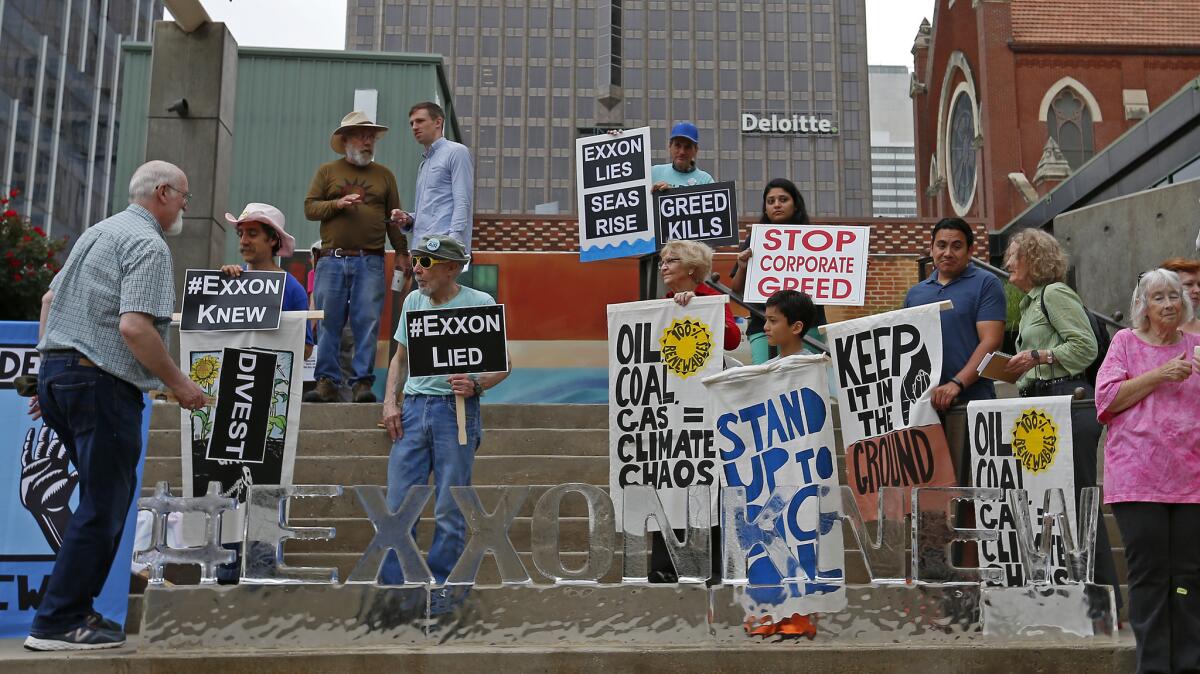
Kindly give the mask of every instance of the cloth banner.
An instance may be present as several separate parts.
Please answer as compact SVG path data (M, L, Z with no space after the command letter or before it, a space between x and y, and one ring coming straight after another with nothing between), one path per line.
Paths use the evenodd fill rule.
M776 527L782 530L789 548L806 576L814 579L819 566L823 576L844 577L844 549L840 519L840 483L837 472L835 431L827 392L827 355L794 355L755 366L734 368L703 380L709 391L710 417L714 419L717 432L716 445L723 463L723 478L726 486L743 486L746 492L748 522L756 518L778 486L799 487ZM749 597L758 604L766 602L777 605L777 617L842 610L847 603L843 584L808 582L780 587L761 587L750 590ZM779 586L782 578L761 548L747 563L750 585ZM819 487L828 487L829 495L820 502L819 531L806 527L818 505Z
M1078 520L1074 495L1074 480L1071 395L1049 397L975 401L968 403L967 416L973 486L1027 490L1030 507L1030 520L1035 538L1035 546L1040 546L1046 490L1062 488L1070 522L1074 525ZM977 502L975 508L977 528L1000 531L999 541L980 543L980 566L1004 569L1006 586L1020 586L1026 583L1015 533L1014 520L1007 503ZM1061 531L1056 521L1051 534L1051 578L1056 584L1069 582ZM1097 526L1105 526L1102 519Z
M183 496L205 495L209 481L220 481L223 495L236 497L243 509L249 484L287 485L292 483L301 407L303 356L306 312L282 312L279 330L180 332L181 367L216 403L193 411L180 409ZM226 440L249 439L263 437L266 442L257 447L243 446L241 458ZM238 517L223 525L223 540L240 540ZM262 386L261 363L276 361L266 386ZM238 355L232 362L226 362L226 354ZM248 357L254 353L263 354L259 360ZM228 385L232 374L235 385Z
M719 460L714 444L714 424L706 408L707 393L701 379L721 371L724 357L722 345L726 296L694 297L685 308L668 299L608 305L610 461L610 487L618 530L623 530L621 490L628 485L654 485L673 526L682 529L686 520L687 488L692 485L711 485L711 522L717 523L716 507L719 488Z
M840 424L846 449L847 482L852 488L864 519L872 522L877 517L878 493L880 487L951 486L957 483L944 432L930 398L941 369L942 348L938 305L925 305L828 325L826 331L835 365ZM906 497L906 511L912 506Z
M41 360L36 349L38 324L34 322L4 322L0 322L0 427L5 428L0 453L0 638L26 637L49 580L69 520L78 503L77 475L63 443L41 420L33 421L27 414L29 400L16 395L12 377L36 373ZM136 527L136 503L130 509L112 567L93 608L105 616L123 625L127 614L132 550ZM146 398L141 430L143 453L138 462L136 482L140 488L152 406Z

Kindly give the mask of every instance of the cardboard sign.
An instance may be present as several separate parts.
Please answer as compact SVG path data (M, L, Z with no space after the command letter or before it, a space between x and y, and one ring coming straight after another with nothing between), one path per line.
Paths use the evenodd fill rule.
M648 126L635 130L577 139L576 146L577 188L579 204L580 261L592 261L653 253L655 249L650 190L650 138Z
M186 270L180 331L276 330L279 326L286 278L286 272L244 271L236 278L214 270Z
M784 289L800 290L811 296L815 304L861 306L865 303L866 277L870 230L870 226L825 226L756 224L752 226L751 241L753 256L749 264L744 299L749 302L764 303L774 292Z
M702 241L712 246L738 245L738 229L734 182L717 183L676 188L654 194L657 241L659 247L672 240Z
M407 359L410 377L427 376L442 376L454 374L474 374L508 371L507 343L504 305L482 305L469 307L412 311L406 314L408 340Z
M263 463L269 418L271 414L277 358L275 354L263 351L226 348L223 353L212 435L209 440L206 458L210 460L236 461L243 463Z

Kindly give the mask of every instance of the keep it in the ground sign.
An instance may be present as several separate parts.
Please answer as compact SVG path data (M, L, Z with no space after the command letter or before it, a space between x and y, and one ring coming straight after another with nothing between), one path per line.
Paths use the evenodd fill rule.
M186 271L180 331L193 331L275 330L279 327L286 277L286 272L244 270L238 278L215 270L198 270L190 269Z
M650 190L650 127L638 129L578 139L576 143L577 189L579 196L579 212L580 259L584 262L654 253L655 237Z

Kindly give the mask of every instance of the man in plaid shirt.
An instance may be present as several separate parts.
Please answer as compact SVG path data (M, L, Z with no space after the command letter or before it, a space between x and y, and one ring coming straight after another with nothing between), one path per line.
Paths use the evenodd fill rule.
M140 166L130 180L128 208L92 226L78 239L61 271L56 275L42 301L39 350L41 355L37 397L31 402L31 415L42 415L66 447L79 479L79 503L70 520L25 647L32 650L80 650L118 647L126 641L123 627L94 611L93 602L108 576L127 514L135 496L136 470L141 451L143 391L167 385L185 409L196 409L204 404L204 392L177 367L167 350L168 328L175 302L171 252L162 236L181 232L182 215L190 198L187 178L177 166L156 160Z

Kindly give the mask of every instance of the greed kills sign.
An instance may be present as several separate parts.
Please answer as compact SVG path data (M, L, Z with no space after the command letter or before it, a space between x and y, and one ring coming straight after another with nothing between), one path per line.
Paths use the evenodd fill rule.
M735 197L735 185L732 181L712 184L675 188L654 194L657 238L657 243L660 247L673 240L701 241L712 246L733 245L738 243L737 215Z
M753 256L749 264L745 300L749 302L764 302L776 291L786 289L799 290L811 296L815 304L859 306L865 303L866 265L869 249L870 226L823 226L755 224L752 229L751 242Z
M408 354L409 376L443 376L453 374L473 374L508 371L504 304L443 309L408 311L404 316L408 338Z
M236 278L214 270L186 270L180 331L276 330L279 326L286 278L286 272L244 271Z
M650 253L654 251L650 190L649 127L635 130L577 139L576 146L577 188L579 196L580 261L590 261Z

